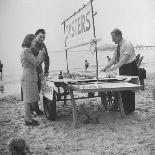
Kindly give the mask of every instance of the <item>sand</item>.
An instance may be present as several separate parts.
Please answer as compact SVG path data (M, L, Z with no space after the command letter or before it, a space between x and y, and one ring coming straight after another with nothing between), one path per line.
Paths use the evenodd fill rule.
M57 103L57 120L53 122L48 120L43 116L36 117L40 124L40 125L35 127L31 127L25 126L24 121L24 106L22 102L19 95L8 96L4 97L0 97L0 155L9 155L7 144L8 140L13 137L20 137L24 138L29 145L33 155L155 155L155 102L152 97L152 90L154 86L155 77L155 73L149 73L145 82L145 90L136 92L136 111L132 114L127 116L122 120L119 112L106 112L101 104L99 99L79 100L76 101L78 109L78 122L79 128L74 130L72 123L72 111L71 106L69 100L65 107L62 102ZM85 122L86 118L85 112L79 107L83 107L84 105L85 109L92 118L98 118L98 121L94 121L87 123ZM41 109L43 109L42 100L39 102Z

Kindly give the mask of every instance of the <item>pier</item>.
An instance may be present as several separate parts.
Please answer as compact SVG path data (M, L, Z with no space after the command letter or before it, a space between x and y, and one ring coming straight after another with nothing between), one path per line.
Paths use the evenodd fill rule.
M136 51L137 50L151 50L155 49L155 45L151 46L153 45L148 45L150 46L146 45L147 46L142 45L138 45L134 47Z

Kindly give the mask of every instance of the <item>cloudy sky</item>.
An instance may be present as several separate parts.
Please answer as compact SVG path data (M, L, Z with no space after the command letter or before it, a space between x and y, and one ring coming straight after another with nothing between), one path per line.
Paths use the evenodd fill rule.
M29 33L34 33L39 28L43 28L47 31L47 36L45 42L49 51L62 50L64 49L64 39L63 26L61 25L62 21L72 15L76 11L84 4L88 3L88 0L0 0L0 44L0 54L12 50L13 53L19 53L24 36ZM131 41L135 45L139 44L148 45L155 45L155 0L94 0L93 4L94 8L94 11L97 11L97 15L95 16L95 20L96 36L102 39L102 44L107 44L112 43L110 33L113 28L117 27L121 29L123 33L124 38Z

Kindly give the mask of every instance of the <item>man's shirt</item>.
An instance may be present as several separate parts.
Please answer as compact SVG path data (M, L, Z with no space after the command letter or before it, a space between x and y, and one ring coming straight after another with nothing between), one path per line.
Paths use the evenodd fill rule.
M44 49L46 52L45 56L44 57L44 73L48 73L49 72L49 68L50 62L48 54L47 49L44 43L40 44L41 43L36 43L35 49L34 47L32 50L32 51L35 57L37 57L39 53L40 50ZM37 68L37 73L39 74L43 73L42 64L42 62Z
M133 46L131 42L125 41L127 40L122 39L121 43L119 43L120 47L120 56L119 61L122 59L123 55L129 55L129 59L124 63L126 64L130 63L136 59L135 51ZM117 59L117 48L116 48L113 55L114 55L116 61Z

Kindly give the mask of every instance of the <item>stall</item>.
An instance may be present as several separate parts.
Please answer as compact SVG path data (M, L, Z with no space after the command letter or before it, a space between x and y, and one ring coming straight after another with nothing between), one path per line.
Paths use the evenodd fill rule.
M139 85L139 80L137 76L120 76L116 78L112 78L92 79L79 80L71 79L59 79L45 78L43 84L42 90L43 94L43 102L45 114L48 120L56 120L56 105L57 101L64 101L65 105L67 100L71 100L72 105L73 119L73 124L74 128L77 128L77 119L76 108L76 104L75 100L89 98L100 97L102 102L103 106L109 110L113 103L114 105L114 98L111 97L113 96L109 96L108 97L107 92L115 92L115 100L116 102L116 99L119 104L119 107L120 115L123 119L124 115L124 110L120 92L123 91L130 90L134 92L140 89L141 89L141 85ZM86 96L78 97L75 98L74 94L79 92L87 94ZM61 93L60 91L61 88Z
M122 119L124 116L124 110L120 92L128 90L135 91L141 89L141 85L139 83L138 77L125 76L103 77L104 76L99 77L98 70L97 46L97 42L93 49L95 55L96 61L96 72L95 76L88 76L86 75L81 78L72 77L69 71L68 60L68 51L71 49L88 45L91 43L90 39L95 39L96 41L100 41L100 39L96 39L95 31L94 18L96 14L93 10L93 0L91 0L71 16L65 20L63 22L65 38L65 47L67 67L67 72L66 76L61 79L54 79L50 77L45 78L42 85L43 102L45 114L48 120L56 120L56 101L64 101L65 105L67 100L70 100L72 104L73 122L74 128L77 128L77 124L76 104L75 100L80 99L99 97L101 98L102 103L107 111L112 105L117 100L119 104L119 109ZM74 94L77 93L83 93L88 95L75 97ZM115 92L115 97L110 93L108 92Z

